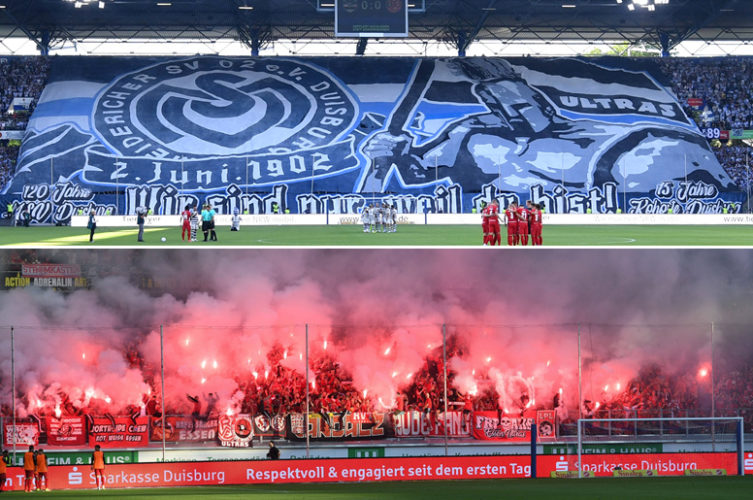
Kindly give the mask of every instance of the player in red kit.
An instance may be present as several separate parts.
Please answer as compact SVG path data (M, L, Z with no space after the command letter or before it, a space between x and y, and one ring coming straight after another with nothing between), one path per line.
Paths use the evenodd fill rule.
M181 214L182 226L182 231L181 236L183 241L185 241L187 236L190 241L191 237L191 227L190 222L191 214L190 205L186 205L184 210Z
M499 203L497 199L493 199L488 208L488 213L487 217L488 221L488 228L490 243L492 245L501 245L501 238L499 216Z
M532 230L533 217L532 212L534 205L532 201L529 199L526 203L526 207L528 211L528 218L527 222L528 228L528 234L532 245L533 245Z
M486 205L485 202L482 202L482 206L481 213L482 221L483 243L484 246L487 246L489 242L488 215L488 211L489 205Z
M505 219L507 228L508 242L508 246L512 246L517 245L518 241L517 228L517 211L516 213L517 206L517 202L511 202L508 206L505 211Z
M532 245L539 246L543 244L542 233L542 219L541 204L533 204L532 215L531 233L532 241Z
M518 238L521 245L526 246L528 243L528 209L524 206L519 206L516 208L518 225L517 228Z

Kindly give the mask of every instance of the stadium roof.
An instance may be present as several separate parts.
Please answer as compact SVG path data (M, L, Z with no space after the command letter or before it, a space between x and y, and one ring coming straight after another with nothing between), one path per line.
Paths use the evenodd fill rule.
M475 40L548 43L573 42L604 43L648 43L668 49L685 40L753 42L753 0L670 0L666 5L659 0L410 0L410 39L415 40L440 40L462 50ZM334 38L334 0L101 0L0 0L0 36L0 40L15 37L26 37L34 41L41 51L65 41L106 40L110 41L159 40L170 42L189 40L213 41L235 39L257 50L274 40L317 40ZM657 5L651 10L639 6L631 11L628 7L633 1Z

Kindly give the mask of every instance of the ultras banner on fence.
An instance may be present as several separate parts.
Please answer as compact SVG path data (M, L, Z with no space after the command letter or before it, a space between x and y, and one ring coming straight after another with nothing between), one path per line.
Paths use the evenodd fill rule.
M53 446L78 446L86 444L87 440L85 417L45 417L45 425L47 433L47 444Z
M142 205L156 214L178 214L186 204L210 202L222 213L271 214L273 204L292 213L358 213L365 204L382 201L397 205L398 213L466 213L495 197L504 202L529 200L544 204L547 213L585 212L676 213L737 212L745 196L721 167L707 141L676 100L659 61L618 58L250 58L198 56L180 59L117 57L53 58L47 85L29 122L14 175L0 201L14 203L17 213L28 209L36 221L62 222L80 209L131 215Z
M447 412L446 419L443 413L437 414L433 412L429 413L414 411L407 411L391 414L392 427L395 437L425 437L429 436L438 437L445 435L445 426L447 436L455 438L458 437L468 437L470 434L470 415L465 415L460 411Z
M149 442L148 437L148 422L147 417L138 417L134 419L127 417L91 417L91 423L89 431L89 443L92 447L98 444L103 448L120 447L126 447L131 448L148 446Z
M12 420L4 419L3 446L24 445L38 445L40 430L38 423L22 422L15 422L15 435L14 432L14 427Z
M108 488L161 487L178 486L208 486L212 485L335 482L369 482L415 480L438 480L516 478L531 477L530 456L467 456L463 457L422 457L367 459L280 460L270 461L196 462L181 462L108 465L104 471ZM616 465L621 465L624 470L655 469L662 476L683 475L685 470L704 469L725 469L729 475L738 473L735 453L675 453L647 455L591 455L584 459L584 470L595 470L597 476L609 476ZM50 469L49 478L51 489L95 489L94 472L87 466L58 466ZM537 477L548 477L554 470L573 470L571 465L560 456L540 456L538 460ZM22 489L23 470L17 466L8 469L8 481L6 485L9 490Z
M218 423L218 418L198 418L194 419L189 417L173 416L165 416L165 423L166 431L164 437L166 442L201 442L216 441L217 437ZM150 420L150 441L161 442L163 439L162 424L162 417L152 417Z
M475 439L482 440L515 441L530 441L531 425L535 420L535 415L529 416L518 416L502 414L502 415L492 411L481 411L472 413L472 434Z

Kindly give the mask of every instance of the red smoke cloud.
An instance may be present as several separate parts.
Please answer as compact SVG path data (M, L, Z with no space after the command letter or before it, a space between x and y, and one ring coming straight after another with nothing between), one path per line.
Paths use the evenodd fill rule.
M268 375L274 368L267 354L281 348L281 364L304 375L307 324L310 359L332 358L377 410L393 406L397 393L409 386L429 356L441 360L442 324L453 346L447 366L454 375L454 385L462 394L496 390L500 406L511 411L527 406L549 408L560 387L569 408L577 408L578 331L581 339L584 398L605 399L622 390L647 363L662 363L669 373L693 370L710 355L708 323L729 318L737 308L722 306L711 291L749 284L751 266L740 252L723 252L653 251L565 251L509 252L481 250L373 250L157 251L112 251L111 262L97 269L92 288L65 294L29 288L0 292L0 316L5 331L0 338L0 397L6 408L10 405L10 325L15 327L16 380L21 414L54 410L69 398L73 406L96 412L120 412L143 403L145 394L160 390L160 328L163 324L166 404L171 411L191 411L186 395L217 393L220 410L240 408L244 381ZM134 276L148 276L160 284L158 291L138 289ZM68 254L57 250L48 257L64 264ZM737 320L748 322L747 310Z

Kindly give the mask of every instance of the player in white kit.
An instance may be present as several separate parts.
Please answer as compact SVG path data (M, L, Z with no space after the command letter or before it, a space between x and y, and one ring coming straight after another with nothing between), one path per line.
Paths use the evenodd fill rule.
M364 234L369 232L369 227L371 223L371 219L370 208L369 206L364 206L361 213L361 218L363 225L363 230Z
M386 233L391 230L392 222L392 216L390 208L388 204L385 201L382 205L383 221L383 227L382 232Z
M381 205L377 203L372 209L373 227L372 232L379 232L380 226L382 223L383 212L382 211Z

